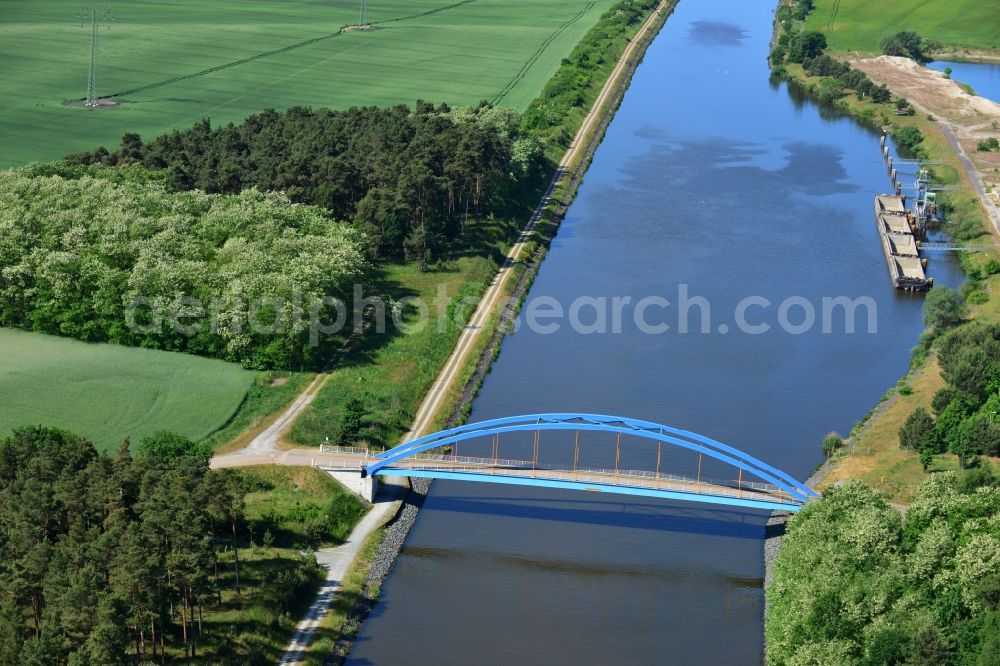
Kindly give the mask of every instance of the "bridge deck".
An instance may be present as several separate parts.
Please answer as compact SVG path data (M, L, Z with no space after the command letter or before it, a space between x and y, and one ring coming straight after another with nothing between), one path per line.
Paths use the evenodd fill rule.
M530 480L532 485L543 485L547 481L563 484L593 485L595 490L607 487L689 495L699 495L737 500L777 504L796 507L801 503L782 489L770 484L738 478L734 479L693 478L644 470L573 468L539 464L524 460L511 460L440 455L422 455L396 462L379 470L378 474L404 476L408 474L426 476L447 475L450 479L466 475L471 480L481 480L485 476ZM316 457L314 464L333 469L359 469L374 462L379 458L362 455L338 454Z

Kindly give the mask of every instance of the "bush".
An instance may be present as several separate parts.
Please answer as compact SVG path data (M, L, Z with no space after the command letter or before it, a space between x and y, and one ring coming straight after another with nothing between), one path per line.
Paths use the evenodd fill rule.
M959 481L959 488L961 492L966 493L974 492L978 487L995 487L1000 486L1000 477L994 474L988 466L983 465L965 470Z
M885 55L908 57L922 64L930 61L925 52L930 45L922 39L918 33L911 31L903 31L887 36L881 40L880 45Z
M923 318L926 326L939 329L952 327L965 319L967 311L966 303L959 292L951 288L940 286L932 289L926 298L923 308Z
M979 141L977 145L977 150L981 152L988 152L1000 149L1000 140L994 136L990 138Z
M903 425L899 428L898 433L901 448L908 450L917 450L924 439L930 434L935 433L935 424L934 420L923 407L917 407L907 418Z
M876 103L888 103L891 99L891 92L887 86L883 85L879 85L874 87L871 91L870 96L872 101Z
M968 241L983 235L986 232L981 219L975 216L967 216L960 219L957 223L953 222L948 225L948 233L955 239L961 241Z
M946 386L936 391L931 401L931 408L934 413L940 415L948 406L948 405L960 395L959 391L953 387Z
M788 50L788 61L795 63L804 63L806 60L818 57L822 54L827 45L826 38L822 33L813 31L807 32L795 32L790 36Z
M837 432L831 432L823 439L823 447L824 455L828 458L832 457L836 452L838 450L843 447L844 442Z
M819 102L828 104L843 96L843 92L842 87L838 80L833 78L825 78L820 82L816 92L816 97Z
M915 149L923 140L922 132L916 126L906 126L893 129L893 136L899 144L911 150Z
M969 293L966 298L966 302L971 305L980 305L988 302L989 298L988 293L977 288Z

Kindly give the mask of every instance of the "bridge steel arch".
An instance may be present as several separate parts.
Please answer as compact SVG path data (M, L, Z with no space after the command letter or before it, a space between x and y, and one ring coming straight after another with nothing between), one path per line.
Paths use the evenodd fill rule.
M659 491L621 486L607 487L613 492L747 506L757 508L796 510L802 504L817 496L816 492L786 473L731 446L692 432L648 421L616 416L582 413L540 413L500 418L468 424L411 440L383 453L363 470L364 475L402 475L555 487L593 489L595 484L572 483L567 481L552 481L540 482L512 477L473 478L484 476L472 473L394 469L392 465L431 450L467 440L489 437L503 433L558 430L569 431L595 431L635 436L686 449L720 461L769 483L786 492L796 502L765 502L691 493Z

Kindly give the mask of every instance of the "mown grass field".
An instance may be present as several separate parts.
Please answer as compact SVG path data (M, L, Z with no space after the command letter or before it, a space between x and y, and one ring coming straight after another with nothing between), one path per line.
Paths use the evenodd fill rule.
M65 428L91 439L99 449L112 449L127 437L134 442L159 429L170 429L193 439L203 438L224 424L237 409L254 380L254 374L234 364L184 354L100 344L90 344L46 335L0 328L0 436L6 436L14 427L36 424Z
M143 88L122 97L119 108L95 111L64 105L65 100L85 98L90 47L90 28L80 29L78 3L61 0L0 0L0 91L6 102L0 121L0 167L61 158L65 154L102 145L117 146L124 131L135 131L149 138L171 128L186 127L207 116L215 123L237 121L262 109L306 105L345 108L353 105L413 103L418 99L453 104L473 104L487 98L518 108L527 106L576 43L610 5L613 0L378 0L369 3L369 18L375 29L334 35L344 25L358 22L357 1L188 0L145 2L108 1L117 20L101 33L98 85L100 95ZM187 78L149 88L178 77Z
M978 0L894 0L890 2L874 2L870 0L815 0L815 9L806 20L806 29L825 32L831 51L879 52L882 37L903 30L913 30L944 45L973 49L1000 50L1000 13L995 3Z

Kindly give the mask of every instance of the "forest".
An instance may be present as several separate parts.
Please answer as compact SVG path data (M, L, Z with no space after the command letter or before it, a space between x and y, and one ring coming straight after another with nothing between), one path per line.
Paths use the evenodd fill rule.
M66 157L69 164L139 165L168 172L170 186L176 191L196 189L210 193L236 194L248 188L285 192L291 201L324 207L336 219L349 221L370 239L376 255L425 261L440 254L459 234L467 221L488 213L495 197L528 182L542 165L540 144L520 132L520 116L516 111L483 104L475 108L438 106L419 101L415 107L356 107L341 111L295 107L281 113L272 109L251 116L241 123L213 127L207 118L189 129L173 131L144 143L136 133L125 134L120 147L112 153L104 148Z
M250 188L237 195L214 195L197 192L175 193L141 168L71 167L57 164L0 172L0 324L91 341L188 352L238 362L250 368L300 368L318 365L338 338L310 339L310 313L325 323L336 319L336 307L324 298L349 299L355 284L365 284L373 267L365 234L335 220L318 207L292 204L285 195Z
M896 666L995 666L1000 663L1000 480L983 467L959 475L949 472L932 475L923 483L904 516L878 493L860 482L850 481L826 490L821 500L809 504L790 521L767 595L766 635L768 663L780 665Z
M0 441L0 664L99 666L137 663L174 663L211 652L211 663L273 663L262 650L269 632L275 633L280 646L287 640L290 618L298 613L303 599L308 599L324 575L312 555L289 550L284 556L265 560L266 570L254 556L246 500L249 494L272 486L248 472L209 471L210 449L168 432L155 433L130 449L127 441L111 456L98 453L90 442L62 430L30 427ZM344 492L326 510L297 502L276 513L272 502L265 518L257 518L258 543L306 548L305 544L288 536L295 512L310 515L301 530L315 543L342 537L363 513L360 502ZM227 606L254 608L241 622L214 622L225 597ZM259 624L266 610L274 618Z

